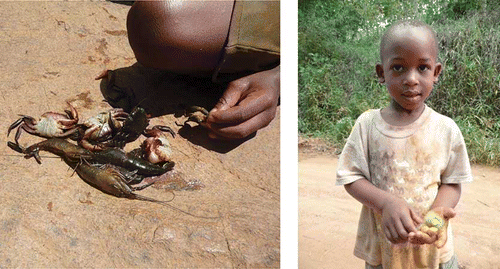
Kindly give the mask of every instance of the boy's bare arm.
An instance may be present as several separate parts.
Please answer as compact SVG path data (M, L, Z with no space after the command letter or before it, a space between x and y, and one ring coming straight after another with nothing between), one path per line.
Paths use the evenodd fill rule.
M382 215L382 223L385 236L393 243L401 243L407 241L410 232L417 232L416 226L424 221L419 216L404 200L378 188L365 179L360 179L352 183L345 185L345 188L348 193L363 204Z
M366 206L376 211L377 213L382 214L382 208L388 193L376 187L366 179L361 179L344 186L347 192L357 200Z
M454 207L458 204L461 194L461 184L443 184L439 187L438 192L436 198L434 202L431 207L431 209L439 207L450 208L456 208Z

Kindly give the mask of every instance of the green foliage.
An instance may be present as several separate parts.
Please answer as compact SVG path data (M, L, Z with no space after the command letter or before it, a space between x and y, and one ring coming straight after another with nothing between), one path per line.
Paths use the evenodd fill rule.
M480 9L482 4L480 3L483 1L471 0L459 0L455 1L452 1L447 7L444 11L445 15L450 18L454 19L458 19L463 17L468 14L475 12Z
M304 0L299 3L299 132L306 135L319 136L329 139L341 148L349 134L356 118L367 109L386 107L390 99L385 87L379 84L375 71L375 66L379 60L378 49L385 24L406 18L420 19L430 24L437 31L440 47L440 60L443 65L443 72L439 82L427 103L437 111L454 119L462 130L468 149L471 162L500 165L500 17L498 0L430 0L424 1L374 0L350 0L338 1Z

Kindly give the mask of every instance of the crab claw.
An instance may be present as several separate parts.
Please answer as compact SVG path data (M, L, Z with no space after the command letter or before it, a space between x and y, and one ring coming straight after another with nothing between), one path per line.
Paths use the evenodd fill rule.
M23 153L23 154L25 153L24 148L23 148L18 144L8 141L7 144L11 149L19 153Z
M9 136L11 131L15 128L19 126L24 120L24 117L21 118L17 120L9 126L7 134L7 138Z
M21 128L24 129L21 125L26 122L27 124L32 125L36 124L36 120L33 117L24 115L18 115L21 116L21 117L9 126L7 134L7 138L9 136L11 131L16 128L20 126L20 128L16 131L15 140L18 145L18 141L21 134Z
M27 152L25 148L21 147L19 144L8 141L7 144L10 148L19 153L25 154L24 158L28 159L32 157L34 157L38 164L41 164L41 158L40 158L38 149L32 150L34 151Z
M161 125L156 125L149 129L144 130L144 135L148 137L159 137L161 136L161 132L166 132L170 133L174 139L176 135L173 129L167 126Z

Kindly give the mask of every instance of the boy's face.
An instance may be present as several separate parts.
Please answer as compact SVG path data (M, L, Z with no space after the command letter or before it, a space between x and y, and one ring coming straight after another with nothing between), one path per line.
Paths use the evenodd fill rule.
M436 62L437 54L432 36L425 28L419 27L405 27L395 31L385 48L382 56L383 60L382 65L377 65L376 70L379 77L379 81L386 84L389 93L396 104L408 111L412 111L423 108L424 102L432 92L433 84L437 82L441 69L441 64Z

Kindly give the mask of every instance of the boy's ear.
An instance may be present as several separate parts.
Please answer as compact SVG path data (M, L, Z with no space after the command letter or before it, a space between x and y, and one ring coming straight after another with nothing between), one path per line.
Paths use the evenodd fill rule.
M435 85L438 81L439 76L442 71L442 64L440 63L436 63L434 71L434 77L433 82Z
M376 67L376 72L378 76L379 80L379 84L380 82L381 84L385 83L385 80L383 66L381 64L377 64Z

